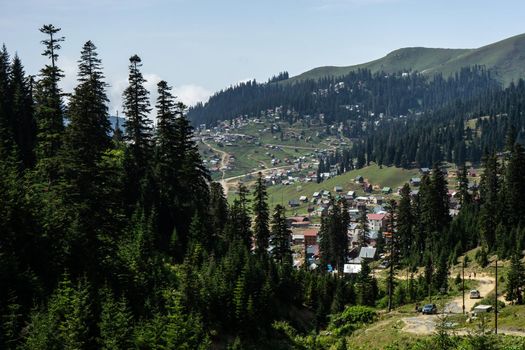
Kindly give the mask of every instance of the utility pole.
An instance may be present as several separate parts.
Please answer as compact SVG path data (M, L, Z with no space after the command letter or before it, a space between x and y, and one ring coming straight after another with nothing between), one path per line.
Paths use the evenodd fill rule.
M495 306L494 310L495 324L495 334L499 333L498 332L498 259L496 255L495 266Z
M462 306L463 316L465 313L465 270L465 255L462 264L462 302L463 302Z

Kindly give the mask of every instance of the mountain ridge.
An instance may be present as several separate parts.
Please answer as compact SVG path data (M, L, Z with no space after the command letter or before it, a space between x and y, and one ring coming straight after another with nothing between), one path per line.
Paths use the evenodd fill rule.
M417 71L425 74L432 75L441 73L445 76L450 76L459 71L462 67L478 65L482 65L494 72L497 78L502 84L506 85L525 77L525 32L478 48L468 49L434 48L420 47L408 47L397 49L378 59L359 64L347 66L325 66L317 67L290 78L281 82L286 84L311 79L317 80L324 77L333 77L342 76L358 69L368 69L374 72L396 73L402 71Z

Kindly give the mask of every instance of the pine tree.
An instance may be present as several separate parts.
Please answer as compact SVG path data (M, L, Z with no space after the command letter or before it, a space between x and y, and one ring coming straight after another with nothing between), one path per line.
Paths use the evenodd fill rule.
M197 145L193 139L194 136L193 129L185 115L186 106L181 103L177 103L175 109L176 118L174 126L175 130L174 150L178 158L176 158L178 187L177 189L176 204L177 229L182 237L186 234L192 214L197 210L202 217L208 214L209 196L210 196L209 189L210 176L208 171L202 162Z
M282 264L292 264L292 259L290 243L291 231L288 227L286 220L285 212L285 208L280 205L276 205L275 208L271 224L272 224L271 229L270 244L272 247L272 257L278 262Z
M101 62L96 51L96 46L89 40L83 46L79 63L78 80L79 84L71 95L69 107L69 123L65 132L62 156L65 187L63 195L66 199L67 205L63 210L69 213L72 222L73 240L70 244L74 247L74 265L81 265L80 271L71 271L76 273L90 271L90 281L100 275L100 261L105 259L96 255L104 255L113 250L118 230L117 217L120 203L114 203L115 196L120 189L111 187L109 177L115 175L104 165L103 158L111 143L107 104L108 100L105 91Z
M133 347L132 337L133 335L133 317L124 297L120 298L120 300L115 300L110 290L104 290L103 292L100 319L98 326L100 330L100 338L98 341L98 345L101 349L110 350L126 349Z
M481 233L481 236L486 247L495 247L495 233L497 225L499 208L498 207L498 199L500 194L501 182L499 177L500 169L496 156L494 155L487 156L484 161L484 171L481 178L480 189L480 196L481 206L479 218L479 225Z
M368 238L369 232L368 220L367 215L367 210L365 206L364 210L361 211L358 223L359 223L359 239L358 237L359 246L362 247L366 246Z
M410 194L410 188L408 184L405 184L402 188L400 193L401 197L397 210L396 217L397 215L397 231L396 233L399 239L400 254L402 258L407 259L411 252L412 247L414 243L413 227L414 219L412 209Z
M516 143L512 148L507 166L506 165L505 184L505 197L507 204L507 212L510 226L511 225L517 226L520 222L523 222L525 215L525 204L523 201L522 196L525 192L525 175L523 171L525 168L525 152L522 146Z
M123 109L126 116L125 127L125 139L130 144L127 148L125 168L127 175L127 182L126 186L128 194L128 205L133 207L139 199L145 200L141 197L147 184L145 184L150 168L150 162L152 154L152 131L151 122L148 118L150 110L149 93L144 86L146 81L143 76L140 70L141 65L141 60L139 56L135 55L129 58L130 63L129 68L129 85L125 90L123 94Z
M460 204L463 206L470 204L472 200L471 195L469 192L469 182L468 182L466 166L463 163L463 166L459 169L458 170L458 189L460 196Z
M12 128L13 134L20 156L25 168L31 168L34 164L35 158L34 153L34 149L36 141L36 124L33 113L33 96L29 84L29 80L25 75L21 61L16 54L11 67L11 73L9 89L10 90L12 123Z
M219 236L222 232L226 224L228 217L228 204L223 188L221 184L217 182L212 182L210 186L210 218L212 222L212 227L215 232L215 237Z
M253 195L253 206L252 210L254 215L254 232L255 244L257 252L262 255L266 255L269 246L270 232L268 224L269 218L269 211L267 201L267 196L266 187L263 181L262 174L259 172Z
M375 280L370 276L371 270L368 262L365 258L361 264L361 270L357 276L356 291L356 298L357 304L362 305L373 306L375 302L376 295Z
M518 304L523 304L522 289L525 282L525 277L523 271L523 265L520 260L520 256L516 253L512 255L510 268L507 274L506 283L506 300L509 301L515 302Z
M3 45L0 54L0 156L4 157L11 153L14 141L14 137L12 127L11 113L10 106L12 101L9 97L10 73L10 69L9 60L10 62L9 54L5 45Z
M55 65L58 58L57 51L61 48L60 44L65 38L55 36L61 30L51 24L40 27L41 32L49 36L49 38L42 41L45 47L45 49L42 55L46 56L52 63L45 66L40 72L41 79L37 82L37 89L35 97L36 103L35 112L37 124L37 145L36 149L37 163L37 168L43 180L49 185L53 184L59 178L59 159L58 154L62 144L62 134L64 129L63 114L63 106L61 97L62 93L58 85L59 81L63 76L62 71Z

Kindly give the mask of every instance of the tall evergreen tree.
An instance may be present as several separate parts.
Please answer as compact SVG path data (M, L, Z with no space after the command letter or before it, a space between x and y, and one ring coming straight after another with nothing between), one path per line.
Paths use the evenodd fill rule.
M10 75L10 58L5 45L3 45L0 54L0 156L5 157L12 152L14 144L14 137L12 128L11 107L12 100L11 100L9 95Z
M259 254L263 255L267 254L268 246L269 248L270 230L268 225L269 217L269 210L267 202L267 196L266 187L263 181L262 173L259 173L254 190L253 197L253 208L252 208L254 216L254 234L256 250L257 250Z
M36 124L33 113L33 98L29 80L25 75L21 60L16 54L11 67L11 75L9 89L11 101L11 110L12 128L13 134L20 156L25 168L31 168L34 164L35 159L34 154L34 150L36 139Z
M288 227L286 220L285 211L285 207L276 204L272 220L270 243L272 247L272 257L281 264L286 263L291 265L292 261L291 249L290 244L291 235L291 231Z
M369 230L367 212L366 206L363 210L361 210L358 222L359 224L359 234L358 238L359 246L362 247L366 246L369 234Z
M150 169L150 162L152 154L152 131L151 122L148 118L150 110L149 94L144 85L146 81L141 73L140 68L142 66L140 57L134 54L130 59L128 85L123 94L123 109L126 116L125 127L125 139L130 144L127 148L125 168L127 175L126 185L128 196L127 200L129 206L134 206L138 200L144 201L145 199L140 197L144 194L144 189L148 186L147 182Z
M41 41L45 48L42 54L47 57L50 61L40 72L41 79L37 82L37 89L35 97L36 103L35 112L37 124L37 145L36 149L38 170L43 180L50 184L54 183L58 179L59 173L59 159L58 154L62 144L62 134L64 129L63 114L62 93L58 85L59 81L63 76L62 71L55 65L58 58L58 51L61 47L60 43L64 40L64 37L56 37L61 28L54 27L52 24L42 26L39 30L50 38Z
M466 166L463 164L458 170L458 189L460 196L460 202L462 206L466 206L466 205L470 204L471 200L472 200L471 195L469 192L469 182L467 177L467 173Z
M110 129L107 105L108 99L105 92L101 62L96 51L96 46L90 40L83 45L79 63L78 80L79 84L71 95L69 107L69 123L66 129L62 154L64 174L66 206L63 210L68 211L71 219L74 240L72 243L74 260L84 267L79 272L91 271L91 277L100 276L100 266L95 252L106 254L111 248L107 244L115 244L115 239L118 228L116 224L119 203L114 203L115 195L120 189L110 187L108 176L113 176L104 165L103 156L110 146L111 140L109 135Z
M400 254L403 259L407 259L412 251L414 237L413 233L414 217L412 212L412 208L410 194L410 188L408 184L405 184L402 188L400 193L401 197L397 210L396 216L397 216L397 234L399 241Z

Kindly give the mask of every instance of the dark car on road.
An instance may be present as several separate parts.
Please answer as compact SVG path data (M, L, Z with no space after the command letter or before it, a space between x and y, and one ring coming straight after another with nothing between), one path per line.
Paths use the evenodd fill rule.
M425 314L437 314L437 306L434 304L426 304L422 309L422 313Z

